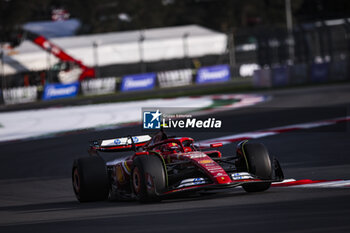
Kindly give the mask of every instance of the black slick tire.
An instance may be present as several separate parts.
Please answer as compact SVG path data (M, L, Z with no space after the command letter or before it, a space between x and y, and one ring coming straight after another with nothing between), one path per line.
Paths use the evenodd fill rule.
M131 184L135 195L138 200L142 203L155 202L160 201L159 195L165 190L166 186L166 173L164 165L162 160L159 155L155 154L150 154L146 155L139 155L134 159L131 180Z
M77 199L81 202L86 202L99 201L107 199L109 190L108 174L104 160L99 157L96 156L92 157L88 157L80 158L74 161L72 171L72 179L73 189Z
M239 162L237 167L239 171L251 173L264 180L271 180L272 176L272 167L268 151L264 145L260 143L246 143L242 145L242 151L241 158L239 158ZM271 182L261 182L257 183L249 183L241 185L246 192L260 192L269 189Z

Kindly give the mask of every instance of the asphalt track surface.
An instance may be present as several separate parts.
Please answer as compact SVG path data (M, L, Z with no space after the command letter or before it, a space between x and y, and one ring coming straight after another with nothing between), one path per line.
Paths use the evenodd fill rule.
M140 125L126 128L93 132L86 132L37 140L4 143L0 143L0 232L179 232L350 232L350 188L272 188L262 193L246 193L240 188L220 192L212 195L194 196L186 198L181 197L154 204L140 204L136 202L101 202L80 204L76 200L72 190L70 177L72 161L76 158L85 156L89 140L114 137L119 135L140 134ZM270 100L257 106L217 113L209 116L224 120L225 132L180 132L185 136L191 136L198 140L208 139L219 136L332 118L349 114L350 98L350 84L271 91L263 93L272 97ZM279 159L284 170L286 178L303 179L350 179L350 136L348 122L335 125L275 135L253 140L265 143L271 154ZM222 152L228 155L233 153L235 144L223 146Z

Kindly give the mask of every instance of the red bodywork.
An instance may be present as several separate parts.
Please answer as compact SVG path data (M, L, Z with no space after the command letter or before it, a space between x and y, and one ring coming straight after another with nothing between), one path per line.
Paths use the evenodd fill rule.
M107 167L110 172L110 177L112 184L116 186L118 190L130 191L130 183L133 166L133 162L136 157L142 155L147 155L155 152L161 155L166 165L174 164L184 162L193 166L205 173L206 177L209 178L208 182L202 183L197 185L195 184L184 187L169 187L164 193L159 194L163 196L183 191L235 187L247 182L260 182L263 180L250 178L251 179L233 179L230 173L228 173L214 160L217 158L221 158L221 152L217 150L199 151L193 144L194 142L192 138L187 137L164 139L153 137L150 141L126 145L112 146L101 146L97 144L91 147L94 150L102 151L106 152L111 151L124 151L133 149L137 149L139 150L132 155L122 159L118 159L107 163ZM210 146L215 148L221 146L223 144L214 144Z

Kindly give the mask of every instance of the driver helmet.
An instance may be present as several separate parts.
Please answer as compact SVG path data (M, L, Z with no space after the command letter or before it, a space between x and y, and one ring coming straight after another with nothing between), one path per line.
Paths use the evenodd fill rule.
M180 149L180 145L176 143L167 143L167 144L163 146L163 151L173 152Z

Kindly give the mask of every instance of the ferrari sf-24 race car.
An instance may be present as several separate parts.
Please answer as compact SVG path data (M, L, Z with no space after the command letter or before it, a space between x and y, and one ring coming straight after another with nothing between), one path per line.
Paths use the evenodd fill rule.
M283 181L284 176L279 162L275 159L271 162L268 152L263 144L244 141L240 142L237 146L235 155L222 156L221 152L214 148L222 147L222 143L212 144L206 148L195 145L193 139L188 137L169 137L162 130L153 136L147 135L122 137L113 139L92 141L89 151L91 156L77 159L73 162L72 177L73 188L77 199L81 202L107 200L138 200L142 202L149 202L158 201L175 194L199 193L203 191L241 186L248 192L258 192L267 190L273 182ZM106 162L101 152L112 152L112 154L120 154L116 151L122 154Z

